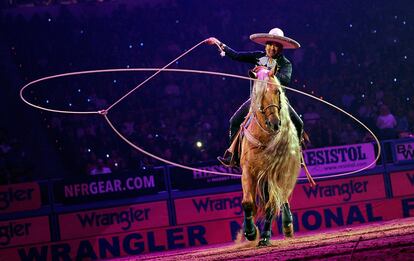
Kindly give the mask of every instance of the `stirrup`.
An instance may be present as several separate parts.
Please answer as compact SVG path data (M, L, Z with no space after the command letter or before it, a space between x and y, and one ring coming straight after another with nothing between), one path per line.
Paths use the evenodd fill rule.
M232 153L227 150L226 150L223 156L223 157L219 156L218 155L217 160L223 165L227 167L235 167L235 162L234 162Z
M227 167L233 167L235 166L233 162L232 164L231 157L230 159L228 158L223 158L225 157L218 156L217 159L221 164Z

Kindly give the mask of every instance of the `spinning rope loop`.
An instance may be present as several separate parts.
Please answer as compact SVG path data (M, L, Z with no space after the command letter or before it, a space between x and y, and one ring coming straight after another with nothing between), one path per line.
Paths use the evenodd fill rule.
M108 112L115 106L162 71L171 72L176 72L202 74L235 78L251 81L251 78L238 75L219 72L185 69L168 69L166 68L205 42L205 39L182 54L162 68L140 68L118 69L113 69L93 70L73 72L53 75L41 78L30 82L21 88L20 93L20 98L27 104L37 109L56 113L71 114L98 114L103 116L108 124L117 135L128 144L137 150L146 155L168 164L188 170L226 176L234 176L241 177L240 174L229 173L205 170L191 167L170 161L166 159L157 156L147 151L136 145L125 137L117 130L108 117ZM120 98L107 108L96 111L77 111L57 110L44 107L29 102L23 95L25 89L34 84L52 79L77 75L116 72L129 72L131 71L155 71L155 73L150 76ZM333 175L318 177L313 178L316 180L320 180L329 178L345 176L357 173L367 169L374 165L380 156L381 152L380 142L374 133L363 123L349 113L337 106L310 94L286 86L280 85L285 89L304 95L316 100L324 103L338 110L354 120L366 129L374 138L378 146L378 152L374 161L362 168L357 170ZM306 178L298 178L298 180L306 180Z

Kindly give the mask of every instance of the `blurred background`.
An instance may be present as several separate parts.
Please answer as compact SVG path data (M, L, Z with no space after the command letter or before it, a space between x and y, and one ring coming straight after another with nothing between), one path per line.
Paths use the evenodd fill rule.
M162 67L200 41L213 36L238 51L262 50L263 47L250 41L249 34L266 32L278 26L290 37L301 43L302 48L294 51L285 50L284 54L293 64L291 87L314 95L337 105L354 115L368 126L383 140L410 137L414 132L414 62L414 18L412 1L321 1L217 1L144 0L140 1L58 1L2 0L0 18L1 113L0 136L0 184L6 184L58 177L76 177L146 168L163 164L136 151L119 139L100 115L68 115L39 111L24 104L19 97L19 90L25 84L40 77L67 72L111 68L153 68ZM228 121L237 108L249 97L249 82L231 78L183 73L163 72L110 111L109 117L123 134L132 141L150 152L175 162L190 165L202 162L213 162L228 146ZM59 78L31 86L25 94L27 99L38 105L60 110L95 111L106 108L154 72L119 72ZM372 141L370 134L348 117L323 104L292 92L286 92L296 111L301 115L311 139L308 148L315 148ZM251 66L220 57L216 46L202 45L174 64L171 68L198 69L246 75ZM395 124L384 126L377 121L379 116L395 117Z

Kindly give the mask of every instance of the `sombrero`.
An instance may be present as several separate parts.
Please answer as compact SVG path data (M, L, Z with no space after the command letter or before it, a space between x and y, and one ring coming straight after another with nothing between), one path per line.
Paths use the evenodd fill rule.
M255 42L259 44L265 45L268 42L273 42L280 43L283 47L285 49L296 49L300 47L300 44L296 41L288 37L285 37L283 32L281 29L277 28L273 28L273 29L268 32L270 33L258 33L250 35L250 39Z

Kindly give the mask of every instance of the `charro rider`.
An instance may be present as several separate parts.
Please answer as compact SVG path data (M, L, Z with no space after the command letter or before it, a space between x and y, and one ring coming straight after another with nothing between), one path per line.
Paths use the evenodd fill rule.
M254 42L265 46L265 51L243 52L238 52L227 46L217 39L213 37L206 40L206 43L219 46L221 53L237 61L253 64L257 66L266 66L277 78L283 86L289 86L291 78L292 68L292 63L281 53L285 49L296 49L300 47L299 43L291 38L285 37L283 31L278 28L274 28L268 33L261 33L253 34L249 37ZM229 131L230 143L231 144L237 133L249 110L250 99L241 105L231 118ZM291 118L297 130L299 136L299 140L301 140L303 128L303 122L293 108L289 104L289 110ZM226 151L223 157L218 157L218 159L223 165L230 166L234 166L233 156L231 151L227 150Z

